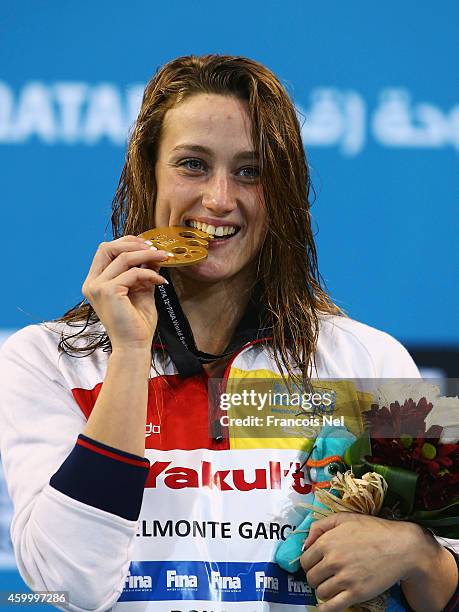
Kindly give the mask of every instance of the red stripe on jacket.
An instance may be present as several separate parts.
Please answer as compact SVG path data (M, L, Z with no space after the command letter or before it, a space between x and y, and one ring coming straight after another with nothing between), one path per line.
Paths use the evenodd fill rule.
M175 449L190 450L201 448L217 450L224 450L229 448L229 442L227 437L217 443L211 434L210 426L213 422L218 420L221 415L219 410L209 406L208 391L208 377L204 375L183 379L176 375L164 375L149 379L145 448L161 450L171 450ZM72 388L73 397L88 420L100 392L103 383L98 383L93 389Z

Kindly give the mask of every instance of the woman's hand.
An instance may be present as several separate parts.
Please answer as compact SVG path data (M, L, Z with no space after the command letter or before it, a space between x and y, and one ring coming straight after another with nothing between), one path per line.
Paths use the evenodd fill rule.
M169 255L165 251L153 250L143 239L129 235L109 242L101 242L93 259L91 267L82 287L82 292L91 304L108 333L113 349L150 348L157 323L157 312L154 299L154 286L168 282L158 272L161 262L167 259Z
M313 523L305 544L305 551L301 558L301 564L306 574L308 584L316 589L316 596L325 602L319 605L322 612L339 612L354 604L369 600L379 595L398 581L409 578L418 567L420 560L430 556L430 561L435 564L435 556L442 547L429 535L425 534L419 526L409 523L385 520L376 517L352 513L337 513Z

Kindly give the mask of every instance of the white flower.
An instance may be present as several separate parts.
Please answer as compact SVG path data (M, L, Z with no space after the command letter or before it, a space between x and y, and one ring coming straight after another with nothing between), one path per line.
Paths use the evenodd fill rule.
M426 430L432 425L439 425L444 428L441 438L441 443L457 443L459 439L459 397L450 397L440 396L440 389L437 385L420 380L403 381L399 380L389 382L382 385L376 390L375 396L375 400L380 407L384 406L388 407L397 400L401 406L406 400L411 399L417 404L421 398L425 397L428 403L432 403L433 407L431 411L426 418Z

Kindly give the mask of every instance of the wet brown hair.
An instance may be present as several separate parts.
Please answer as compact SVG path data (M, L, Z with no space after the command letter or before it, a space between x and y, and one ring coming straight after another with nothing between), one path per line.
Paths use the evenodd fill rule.
M285 89L271 71L262 65L245 57L216 55L178 57L160 68L145 89L140 112L130 138L125 163L113 202L111 219L114 239L126 235L137 235L154 226L154 206L156 195L155 174L152 170L156 161L161 130L166 112L190 96L200 93L230 95L247 102L252 124L252 140L259 157L260 179L267 217L267 235L259 255L257 280L262 291L266 312L265 324L273 329L272 352L278 368L282 363L291 377L294 369L300 368L303 381L309 378L317 344L319 324L318 313L341 314L340 310L331 300L324 289L319 272L310 214L310 177L301 137L301 130L295 109ZM90 304L84 300L58 319L71 325L84 322L84 327L75 334L62 337L59 347L67 353L69 348L73 353L98 349L111 350L110 339L102 331L94 332L87 328L99 320ZM83 333L89 340L84 349L73 347L68 340Z

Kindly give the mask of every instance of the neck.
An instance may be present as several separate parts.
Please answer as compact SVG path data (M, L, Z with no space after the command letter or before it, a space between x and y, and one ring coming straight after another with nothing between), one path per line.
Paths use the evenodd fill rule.
M202 282L188 277L176 270L171 270L171 277L178 297L184 313L190 324L198 349L212 354L219 354L223 352L231 339L238 324L243 315L248 304L253 286L253 282L249 276L243 278L239 275L231 279L227 279L214 283Z

